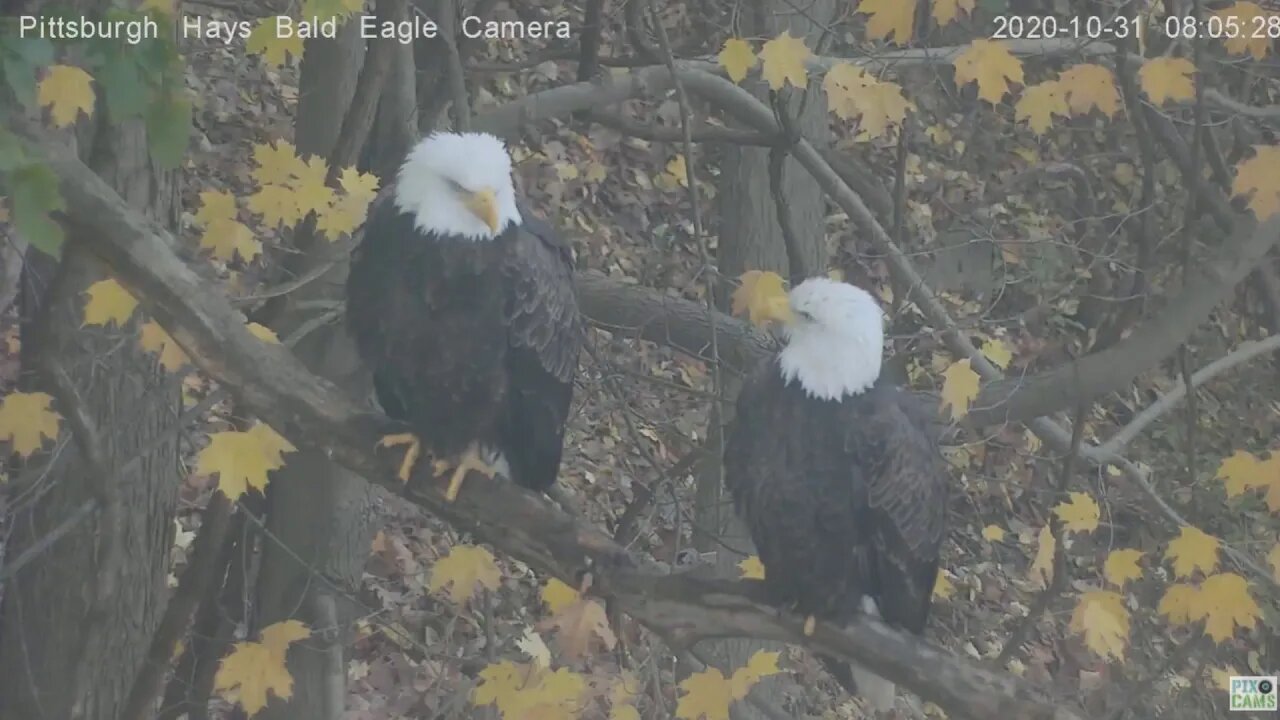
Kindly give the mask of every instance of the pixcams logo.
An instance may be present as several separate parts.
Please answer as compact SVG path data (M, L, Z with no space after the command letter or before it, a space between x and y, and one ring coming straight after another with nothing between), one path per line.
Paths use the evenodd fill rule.
M1265 710L1274 711L1278 710L1277 699L1277 676L1231 676L1229 682L1230 711L1252 711Z

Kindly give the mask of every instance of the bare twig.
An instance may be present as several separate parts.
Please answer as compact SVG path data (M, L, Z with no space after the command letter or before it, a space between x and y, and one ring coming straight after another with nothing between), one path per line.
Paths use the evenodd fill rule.
M1096 448L1100 453L1118 454L1149 425L1173 409L1188 394L1187 382L1175 386L1141 411L1109 439ZM1190 376L1190 388L1199 387L1219 375L1264 354L1280 350L1280 333L1258 341L1247 341L1239 345L1235 350L1205 366Z

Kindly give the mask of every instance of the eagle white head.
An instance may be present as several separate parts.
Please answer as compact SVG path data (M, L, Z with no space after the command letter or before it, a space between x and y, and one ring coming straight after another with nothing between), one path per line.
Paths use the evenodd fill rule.
M796 379L810 396L825 400L834 400L864 392L874 384L880 373L884 341L884 315L877 300L861 288L822 277L804 280L789 292L790 317L783 320L783 329L788 343L779 356L780 370L785 381Z
M442 133L435 133L420 141L408 154L399 171L394 203L401 210L414 215L416 228L421 232L457 236L473 241L492 240L513 223L520 224L522 219L516 205L511 158L501 140L487 133Z

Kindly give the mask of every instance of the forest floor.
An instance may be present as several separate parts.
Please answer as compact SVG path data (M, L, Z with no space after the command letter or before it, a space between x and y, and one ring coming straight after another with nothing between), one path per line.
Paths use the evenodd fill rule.
M367 607L348 666L350 719L489 717L492 709L472 710L467 699L479 668L500 658L527 659L517 643L540 617L539 581L527 567L501 557L503 584L480 608L460 608L427 591L428 569L461 538L449 526L388 495L380 505L382 526L371 548L361 599ZM709 364L667 348L596 330L583 357L560 482L590 520L613 529L638 485L662 490L644 518L634 549L671 563L692 544L693 476L667 477L669 470L705 440L713 381ZM668 170L677 148L623 136L614 130L570 124L539 127L516 152L518 179L534 208L573 237L579 265L702 302L701 257L692 240L688 197ZM994 659L1036 602L1040 590L1030 571L1037 535L1057 501L1051 489L1060 461L1017 426L980 438L964 432L947 450L955 481L951 540L945 549L944 576L928 636L955 652L976 659ZM1091 570L1083 569L1036 623L1006 668L1104 715L1134 698L1141 714L1194 718L1225 716L1225 697L1210 686L1213 667L1254 667L1261 661L1241 642L1201 652L1173 668L1164 664L1183 640L1162 625L1135 622L1126 663L1102 663L1067 632L1072 592L1098 584ZM1196 430L1200 466L1194 482L1185 480L1185 416L1173 412L1132 445L1129 456L1150 466L1166 499L1203 529L1246 548L1268 540L1254 530L1270 518L1264 506L1226 506L1211 469L1245 439L1276 437L1280 394L1275 367L1264 361L1243 368L1201 389ZM249 187L251 145L291 138L297 99L297 70L272 70L237 49L197 43L187 49L198 131L184 186L184 241L197 242L191 217L202 189L228 189L240 195ZM1088 471L1079 478L1105 500L1102 530L1070 547L1071 567L1090 568L1113 547L1138 547L1155 561L1170 532L1142 497L1108 475ZM861 713L809 656L797 648L783 663L800 681L785 710L796 717L851 718ZM1024 322L985 323L987 334L997 327L1015 349L1014 366L1032 371L1078 347L1083 337L1066 323L1039 325L1034 336ZM1106 438L1129 416L1178 382L1173 363L1149 372L1125 395L1105 398L1089 417L1090 437ZM545 63L526 71L486 77L476 111L568 79L567 64ZM1235 342L1252 315L1225 307L1192 340L1194 367L1212 360ZM208 478L192 474L185 484L173 573L180 573L197 515L213 488ZM625 633L641 649L631 658L660 676L662 709L648 703L644 717L669 717L677 694L669 663L643 654L653 644L629 627ZM1 329L0 380L7 388L16 380L16 325L11 311ZM716 231L715 157L695 163L710 233ZM913 348L913 382L928 384L938 369L933 344ZM892 151L872 144L851 150L861 160L891 175ZM981 184L1006 169L966 164L948 182ZM223 267L226 280L248 290L256 281L257 267ZM952 167L954 158L924 149L922 175ZM942 717L940 710L899 700L901 717ZM1152 605L1159 596L1140 582L1128 590L1131 603ZM669 102L645 113L675 125L676 106ZM834 246L848 239L841 218L829 221ZM1015 317L1035 304L1029 300L1020 308L1005 300L1003 317ZM932 121L955 126L953 116ZM230 408L216 407L211 422Z

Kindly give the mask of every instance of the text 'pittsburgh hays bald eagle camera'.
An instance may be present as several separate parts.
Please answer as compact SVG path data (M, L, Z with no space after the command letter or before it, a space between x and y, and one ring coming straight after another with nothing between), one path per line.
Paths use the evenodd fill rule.
M945 528L948 485L927 411L913 403L909 394L880 377L884 316L876 300L861 288L823 278L811 278L797 285L772 319L782 323L786 347L744 383L724 448L724 479L748 528L765 569L765 585L773 603L840 624L862 612L877 616L890 625L921 635L927 622ZM835 676L881 712L894 706L894 684L863 669L826 661Z
M388 416L405 424L409 432L385 437L382 444L408 446L399 476L406 482L421 453L431 456L435 476L453 468L447 498L454 499L468 470L504 475L523 487L544 492L556 481L578 359L585 335L572 284L572 253L547 225L518 208L509 153L498 138L482 133L436 133L418 143L407 156L394 183L383 191L372 207L361 244L354 254L347 284L347 322L362 360L371 370L377 399Z

